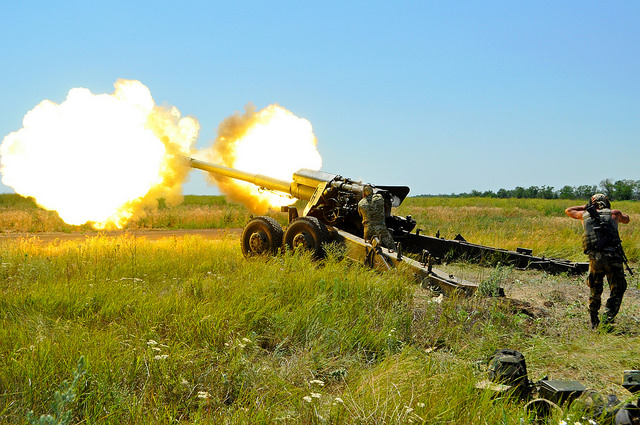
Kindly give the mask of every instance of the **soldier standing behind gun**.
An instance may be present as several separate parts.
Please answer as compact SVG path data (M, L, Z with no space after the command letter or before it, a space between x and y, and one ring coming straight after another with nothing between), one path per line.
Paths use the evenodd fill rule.
M373 189L371 185L365 185L363 189L363 197L358 204L358 212L363 217L364 237L365 241L370 241L373 237L377 236L383 246L389 249L394 249L395 245L394 241L385 223L385 201L382 195L378 194L373 195Z
M582 220L584 229L583 243L584 251L589 257L589 273L587 283L590 289L589 309L592 328L597 328L600 323L598 312L600 308L604 277L606 274L610 289L610 296L607 301L602 319L603 324L610 324L618 313L627 284L624 272L623 264L626 260L618 232L618 223L629 224L629 216L616 209L612 209L608 198L603 194L598 193L593 195L587 205L570 207L564 211L569 217Z

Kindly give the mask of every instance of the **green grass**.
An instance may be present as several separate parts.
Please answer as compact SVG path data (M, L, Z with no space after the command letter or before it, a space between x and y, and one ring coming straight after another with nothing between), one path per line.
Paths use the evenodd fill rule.
M34 198L30 197L25 197L15 194L0 194L0 208L8 208L25 209L29 210L33 209L38 208Z
M473 388L476 381L484 379L486 362L493 349L507 347L525 351L532 379L549 372L557 379L581 379L589 386L606 391L625 369L640 368L637 321L640 315L632 303L624 303L619 322L626 335L589 332L583 309L556 295L553 314L533 318L523 314L501 300L476 297L432 302L435 295L415 285L402 270L381 274L331 255L325 262L313 262L308 256L288 254L270 259L244 260L235 239L207 240L195 236L151 241L131 236L47 245L28 240L4 241L0 253L0 385L0 423L25 423L29 410L37 417L50 412L54 394L70 376L79 358L87 359L87 372L77 385L72 424L175 423L403 424L407 423L508 424L529 423L521 402L494 398ZM532 289L561 284L582 289L582 279L548 276L540 273L485 269L460 263L456 266L467 273L488 273L487 277L514 286L528 284Z
M640 280L638 273L629 279L629 290L618 318L618 332L608 335L591 332L587 326L584 279L456 263L446 268L468 280L506 286L517 300L546 302L544 312L532 315L504 301L477 297L433 302L434 294L415 285L402 271L380 274L333 256L320 264L298 254L250 261L241 258L237 239L205 240L194 236L151 241L129 235L115 238L96 237L83 241L45 245L29 239L4 240L0 252L0 385L0 423L26 423L29 410L37 417L53 412L54 395L69 378L79 358L87 360L87 372L77 383L71 423L325 423L392 424L417 423L496 424L529 423L521 402L491 397L474 389L475 382L485 378L485 364L493 349L507 347L525 352L531 378L576 379L606 394L618 386L623 369L640 369L637 296ZM408 198L395 214L413 216L424 233L453 238L458 232L471 242L511 249L526 247L538 254L583 261L580 222L564 216L564 208L582 201L468 198ZM128 229L242 227L251 216L245 209L218 196L186 196L183 205L167 209L162 202L144 218L129 224ZM3 233L32 232L86 232L90 226L66 226L55 213L39 209L32 200L13 195L0 195L0 227ZM613 205L631 216L631 224L619 226L628 257L635 263L640 259L640 241L636 227L640 217L640 203L628 201ZM275 212L275 218L284 225L286 216Z

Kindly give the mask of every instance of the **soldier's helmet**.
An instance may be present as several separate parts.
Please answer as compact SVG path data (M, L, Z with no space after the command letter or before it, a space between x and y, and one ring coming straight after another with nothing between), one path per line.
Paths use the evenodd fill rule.
M363 196L366 197L373 194L373 187L370 185L368 184L363 187Z
M595 193L591 198L591 203L596 206L597 209L610 208L611 206L610 202L607 196L601 193Z

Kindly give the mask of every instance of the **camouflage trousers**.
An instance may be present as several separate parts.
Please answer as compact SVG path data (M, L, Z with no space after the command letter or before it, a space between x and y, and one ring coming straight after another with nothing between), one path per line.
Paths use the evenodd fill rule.
M589 274L587 279L587 283L590 289L589 308L592 318L597 315L601 305L601 298L603 291L604 278L606 275L610 290L610 296L606 302L603 319L605 323L609 323L613 321L619 310L625 292L627 288L627 284L621 259L615 257L608 257L599 253L590 256L589 269Z
M382 245L383 246L389 249L395 249L395 243L387 227L382 225L378 226L368 224L364 228L364 239L367 241L371 241L372 238L376 236L379 238Z

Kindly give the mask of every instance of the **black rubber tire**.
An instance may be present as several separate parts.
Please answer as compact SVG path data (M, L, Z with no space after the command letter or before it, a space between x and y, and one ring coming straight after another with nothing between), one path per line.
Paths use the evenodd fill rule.
M278 253L282 246L283 234L283 230L279 223L271 217L265 216L261 216L252 219L244 228L241 238L241 247L243 255L247 258L263 255L274 255Z
M286 248L291 250L300 249L310 250L315 258L323 258L324 252L322 244L329 241L329 232L325 225L315 217L307 216L298 218L292 221L286 230L284 237L284 243Z

